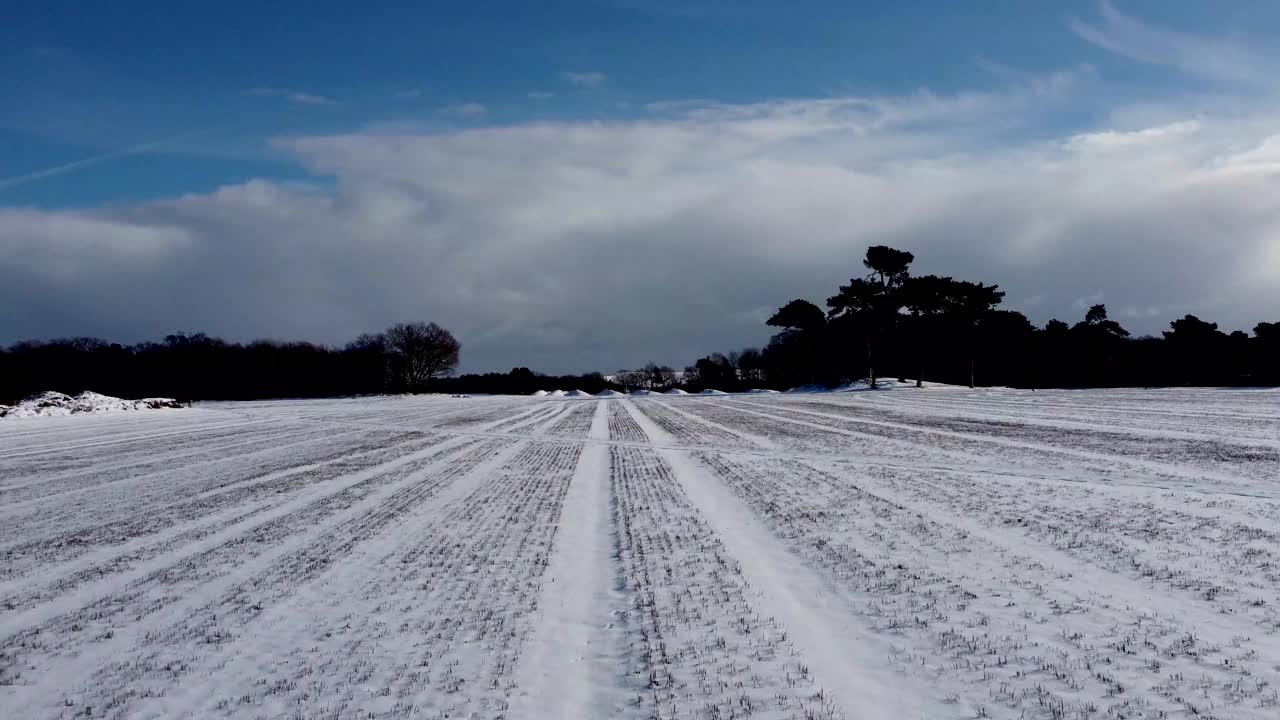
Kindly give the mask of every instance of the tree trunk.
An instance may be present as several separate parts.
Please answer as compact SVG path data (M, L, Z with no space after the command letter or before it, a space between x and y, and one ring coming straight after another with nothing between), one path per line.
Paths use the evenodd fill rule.
M872 354L872 346L871 342L867 342L867 360L869 369L870 387L874 388L877 387L875 371Z
M923 377L924 373L923 364L921 364L918 373L916 384L916 388L923 388Z
M972 389L975 387L975 365L973 356L971 355L969 359L969 388Z

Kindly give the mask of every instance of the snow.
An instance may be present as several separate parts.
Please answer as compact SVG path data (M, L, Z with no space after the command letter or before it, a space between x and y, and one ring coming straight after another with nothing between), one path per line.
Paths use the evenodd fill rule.
M616 617L624 611L623 598L611 585L613 570L611 555L613 545L609 517L609 452L604 443L584 447L560 515L561 537L547 567L537 628L530 640L529 656L518 667L511 716L521 718L613 717L618 714L626 699L620 689L610 682L609 671L621 661L625 639ZM596 404L588 437L601 442L610 439L608 403Z
M683 389L677 388L672 388L664 393L667 395L688 395L689 393Z
M595 397L590 393L579 389L575 389L568 392L564 396L571 397L579 398L586 397Z
M826 392L827 388L821 385L812 384L810 385L806 385L800 386L786 390L785 393L803 393Z
M546 397L549 393L544 390L536 390L531 395L535 397Z
M605 389L594 397L603 398L621 398L628 396L624 393L609 389Z
M64 413L0 427L0 718L169 717L758 718L1214 718L1256 720L1280 718L1280 484L1280 392L1261 390L964 391L943 392L745 393L687 401L658 394L548 404L531 397L416 396L208 404L180 413ZM110 399L85 398L91 407L116 407Z
M0 406L0 418L21 418L61 416L79 414L116 412L155 409L178 408L182 407L177 401L167 398L147 398L136 400L125 400L88 391L83 392L73 397L59 392L46 391L28 397L15 406Z
M858 380L831 388L816 384L804 385L789 389L783 392L790 393L833 393L856 392L873 390L878 391L900 389L910 389L914 390L927 389L935 390L956 389L969 391L974 390L966 386L932 382L924 382L920 387L916 387L916 381L910 380L900 382L893 378L888 379L880 378L873 389L868 379ZM1004 387L985 387L976 390L1009 390Z

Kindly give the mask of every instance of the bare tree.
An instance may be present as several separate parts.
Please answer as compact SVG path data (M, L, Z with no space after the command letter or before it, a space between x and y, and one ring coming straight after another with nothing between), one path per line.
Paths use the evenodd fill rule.
M674 386L676 378L676 373L670 366L659 366L651 362L645 366L644 371L649 379L649 385L650 389L664 389Z
M650 378L643 370L619 370L614 376L614 381L628 391L640 389L645 389L649 388Z
M432 378L452 373L459 361L460 344L449 331L433 323L414 322L398 324L388 329L385 334L387 348L393 355L396 361L396 372L409 392L420 392Z

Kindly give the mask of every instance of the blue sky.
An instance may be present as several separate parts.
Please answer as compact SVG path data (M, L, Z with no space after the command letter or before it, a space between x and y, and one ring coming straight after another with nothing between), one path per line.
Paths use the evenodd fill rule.
M746 104L775 98L902 94L925 89L939 94L1004 86L1015 73L1043 74L1088 64L1103 78L1095 92L1158 97L1189 83L1173 69L1134 61L1092 43L1072 30L1072 21L1099 22L1099 2L851 2L582 2L448 3L362 2L355 11L349 3L186 3L130 1L124 11L117 3L9 2L0 31L0 109L0 176L16 178L116 152L111 159L0 189L0 204L73 207L201 191L255 177L303 180L307 173L268 149L267 139L276 135L335 132L394 122L441 128L554 119L596 120L643 116L649 103L694 99ZM1168 28L1263 40L1280 15L1276 2L1144 2L1123 2L1124 13L1156 20ZM1047 132L1095 121L1105 104L1060 109L1029 130Z
M1272 156L1280 156L1274 76L1280 4L1258 0L1224 3L1133 0L1062 2L693 2L391 3L98 3L9 0L0 32L0 297L31 311L0 321L0 343L32 335L91 334L131 341L180 329L204 329L241 340L268 334L333 342L403 319L438 319L463 333L467 368L610 369L651 359L679 364L705 352L768 339L759 316L796 295L820 300L852 273L866 244L889 241L916 251L923 269L997 281L1035 322L1078 314L1086 302L1102 299L1136 332L1153 332L1188 310L1237 328L1280 317L1280 261L1273 204ZM664 297L667 325L627 310ZM433 279L412 292L394 287L409 270ZM1234 258L1209 274L1202 267L1214 256ZM364 292L334 288L352 276Z

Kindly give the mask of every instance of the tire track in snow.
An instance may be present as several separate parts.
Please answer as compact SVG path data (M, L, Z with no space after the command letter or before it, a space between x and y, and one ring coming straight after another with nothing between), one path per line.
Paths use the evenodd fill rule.
M590 443L583 448L561 512L553 553L544 575L538 625L516 673L517 691L511 702L512 718L590 718L617 717L623 701L623 690L618 686L617 669L621 664L621 630L617 613L622 601L615 587L616 570L611 557L612 545L607 445ZM588 437L597 440L609 439L613 419L614 401L598 401Z
M969 511L935 507L928 488L913 502L900 502L901 484L887 492L887 480L873 473L851 477L820 470L810 463L748 462L727 453L708 453L701 459L786 543L849 595L856 609L877 631L893 638L895 666L946 687L978 717L999 706L1021 714L1056 707L1056 717L1109 717L1162 718L1191 709L1179 706L1184 678L1197 678L1198 693L1186 699L1203 709L1206 703L1239 707L1269 701L1264 689L1276 682L1263 658L1280 656L1274 633L1260 638L1244 616L1218 612L1194 600L1069 557L1009 527L980 530ZM1163 677L1169 681L1149 697L1133 692ZM902 480L911 487L914 476L904 472Z
M456 443L432 436L425 436L414 443L393 445L307 466L304 471L294 470L276 473L239 491L220 494L215 502L201 504L198 498L189 504L150 509L139 514L146 524L145 531L125 535L128 526L109 524L97 529L112 536L111 540L92 547L76 547L84 552L55 561L48 557L35 573L0 582L0 607L12 610L55 598L89 582L101 581L113 575L124 573L152 559L199 541L275 508L293 502L300 492L304 493L365 467L377 467L403 456L423 451L422 440L429 442L426 448L444 448L439 452L446 452ZM162 510L169 510L169 515L153 517Z
M0 615L0 685L13 685L33 671L39 679L48 674L40 669L50 662L66 662L81 676L125 642L139 637L145 628L179 619L211 593L251 578L257 567L305 547L332 529L332 523L363 523L375 509L396 501L397 495L427 471L448 467L454 456L478 445L474 440L456 439L344 476L282 506L143 564L119 577L107 578L22 612ZM41 682L19 688L23 695L38 691ZM35 654L45 659L33 661L27 657ZM15 707L24 706L20 696Z
M684 442L696 439L708 439L727 441L730 446L770 450L775 449L777 444L766 438L731 428L676 407L677 402L665 402L654 399L633 402L636 408L648 416L670 436L679 441Z
M318 692L318 687L306 688L308 678L318 678L332 688L349 672L358 676L391 667L372 668L368 658L385 647L373 630L383 624L388 598L408 592L415 595L400 622L420 615L422 607L432 607L432 591L459 579L423 571L423 555L464 555L467 547L440 535L436 520L441 508L455 508L491 480L495 470L528 450L527 445L508 441L473 442L413 473L412 478L364 513L341 517L308 542L283 555L275 554L209 601L190 610L177 621L139 636L125 656L100 666L76 703L98 703L108 699L103 687L125 688L109 699L127 709L129 714L243 716L249 709L235 697L250 694L285 714L293 703L270 703ZM347 636L341 652L314 657L307 650L322 637ZM299 634L299 615L310 616L318 607L329 610L320 623ZM342 603L356 599L367 615L356 617ZM407 670L412 656L401 654L396 669ZM216 682L189 682L189 677L217 677ZM492 502L465 509L487 513ZM272 677L272 686L265 688L264 676ZM149 692L133 691L141 683Z
M758 614L775 617L807 660L817 684L832 691L830 698L847 718L898 720L902 718L948 716L948 706L927 685L915 683L887 669L884 660L891 652L891 647L855 618L841 592L779 543L751 510L703 468L679 450L666 448L656 450L672 469L684 493L738 562L756 595L752 599ZM664 431L626 402L635 420L656 443L671 443Z
M7 561L0 569L0 577L7 583L21 578L33 568L69 561L105 546L127 544L137 538L162 533L182 522L197 522L218 509L242 504L253 498L283 499L275 496L294 492L312 483L333 478L360 464L378 464L416 451L423 446L440 442L439 436L416 433L384 434L367 433L348 445L346 441L325 448L320 454L288 454L267 459L263 467L251 457L229 459L226 473L185 483L177 482L140 490L133 495L94 505L92 496L79 497L65 507L54 505L14 523L25 532L23 542L0 549L0 556Z
M89 440L33 448L21 447L9 450L0 450L0 462L31 456L46 457L51 453L74 450L78 452L91 448L116 445L121 442L138 441L150 441L178 437L211 429L218 429L270 423L271 419L255 419L249 422L241 419L218 418L225 423L209 427L197 426L174 430L171 424L161 424L162 430L131 435L115 435L103 440L100 430L103 425L112 421L107 418L92 418L105 422L95 423L96 431ZM49 418L60 422L78 422L80 418ZM148 422L158 424L163 422L166 418L148 417ZM141 412L165 413L168 411L138 411ZM106 426L118 432L118 427ZM174 412L190 412L188 409Z
M292 429L264 438L252 438L228 447L209 448L205 454L209 457L191 462L169 460L140 466L112 466L110 458L99 461L110 470L74 474L63 479L14 486L0 490L0 517L13 517L25 510L39 509L49 505L71 505L77 493L93 495L93 502L99 503L104 494L136 492L135 487L162 484L170 485L174 479L197 474L203 468L223 465L231 461L243 461L260 456L267 458L282 451L314 444L333 448L339 439L368 431L348 430L338 433L324 433L319 429L309 428L311 434L283 442L278 440L300 433L298 429Z
M779 421L841 434L869 437L880 437L881 441L909 447L905 441L890 439L817 421L824 420L855 424L859 423L955 440L998 448L1024 451L1095 463L1098 467L1093 471L1101 478L1106 478L1118 466L1124 466L1129 470L1148 478L1154 475L1162 480L1176 479L1183 482L1200 483L1208 479L1215 483L1213 490L1234 489L1241 491L1257 483L1244 483L1237 477L1199 468L1193 471L1165 463L1075 449L1040 443L1027 442L878 420L854 420L837 414L789 408L770 407L755 402L730 400L732 406L741 408L743 412ZM953 456L965 457L976 462L990 463L991 455L962 450L944 450L939 452ZM813 421L777 413L788 413L814 417ZM759 409L748 409L748 405L757 408L768 407L774 412L765 412Z

